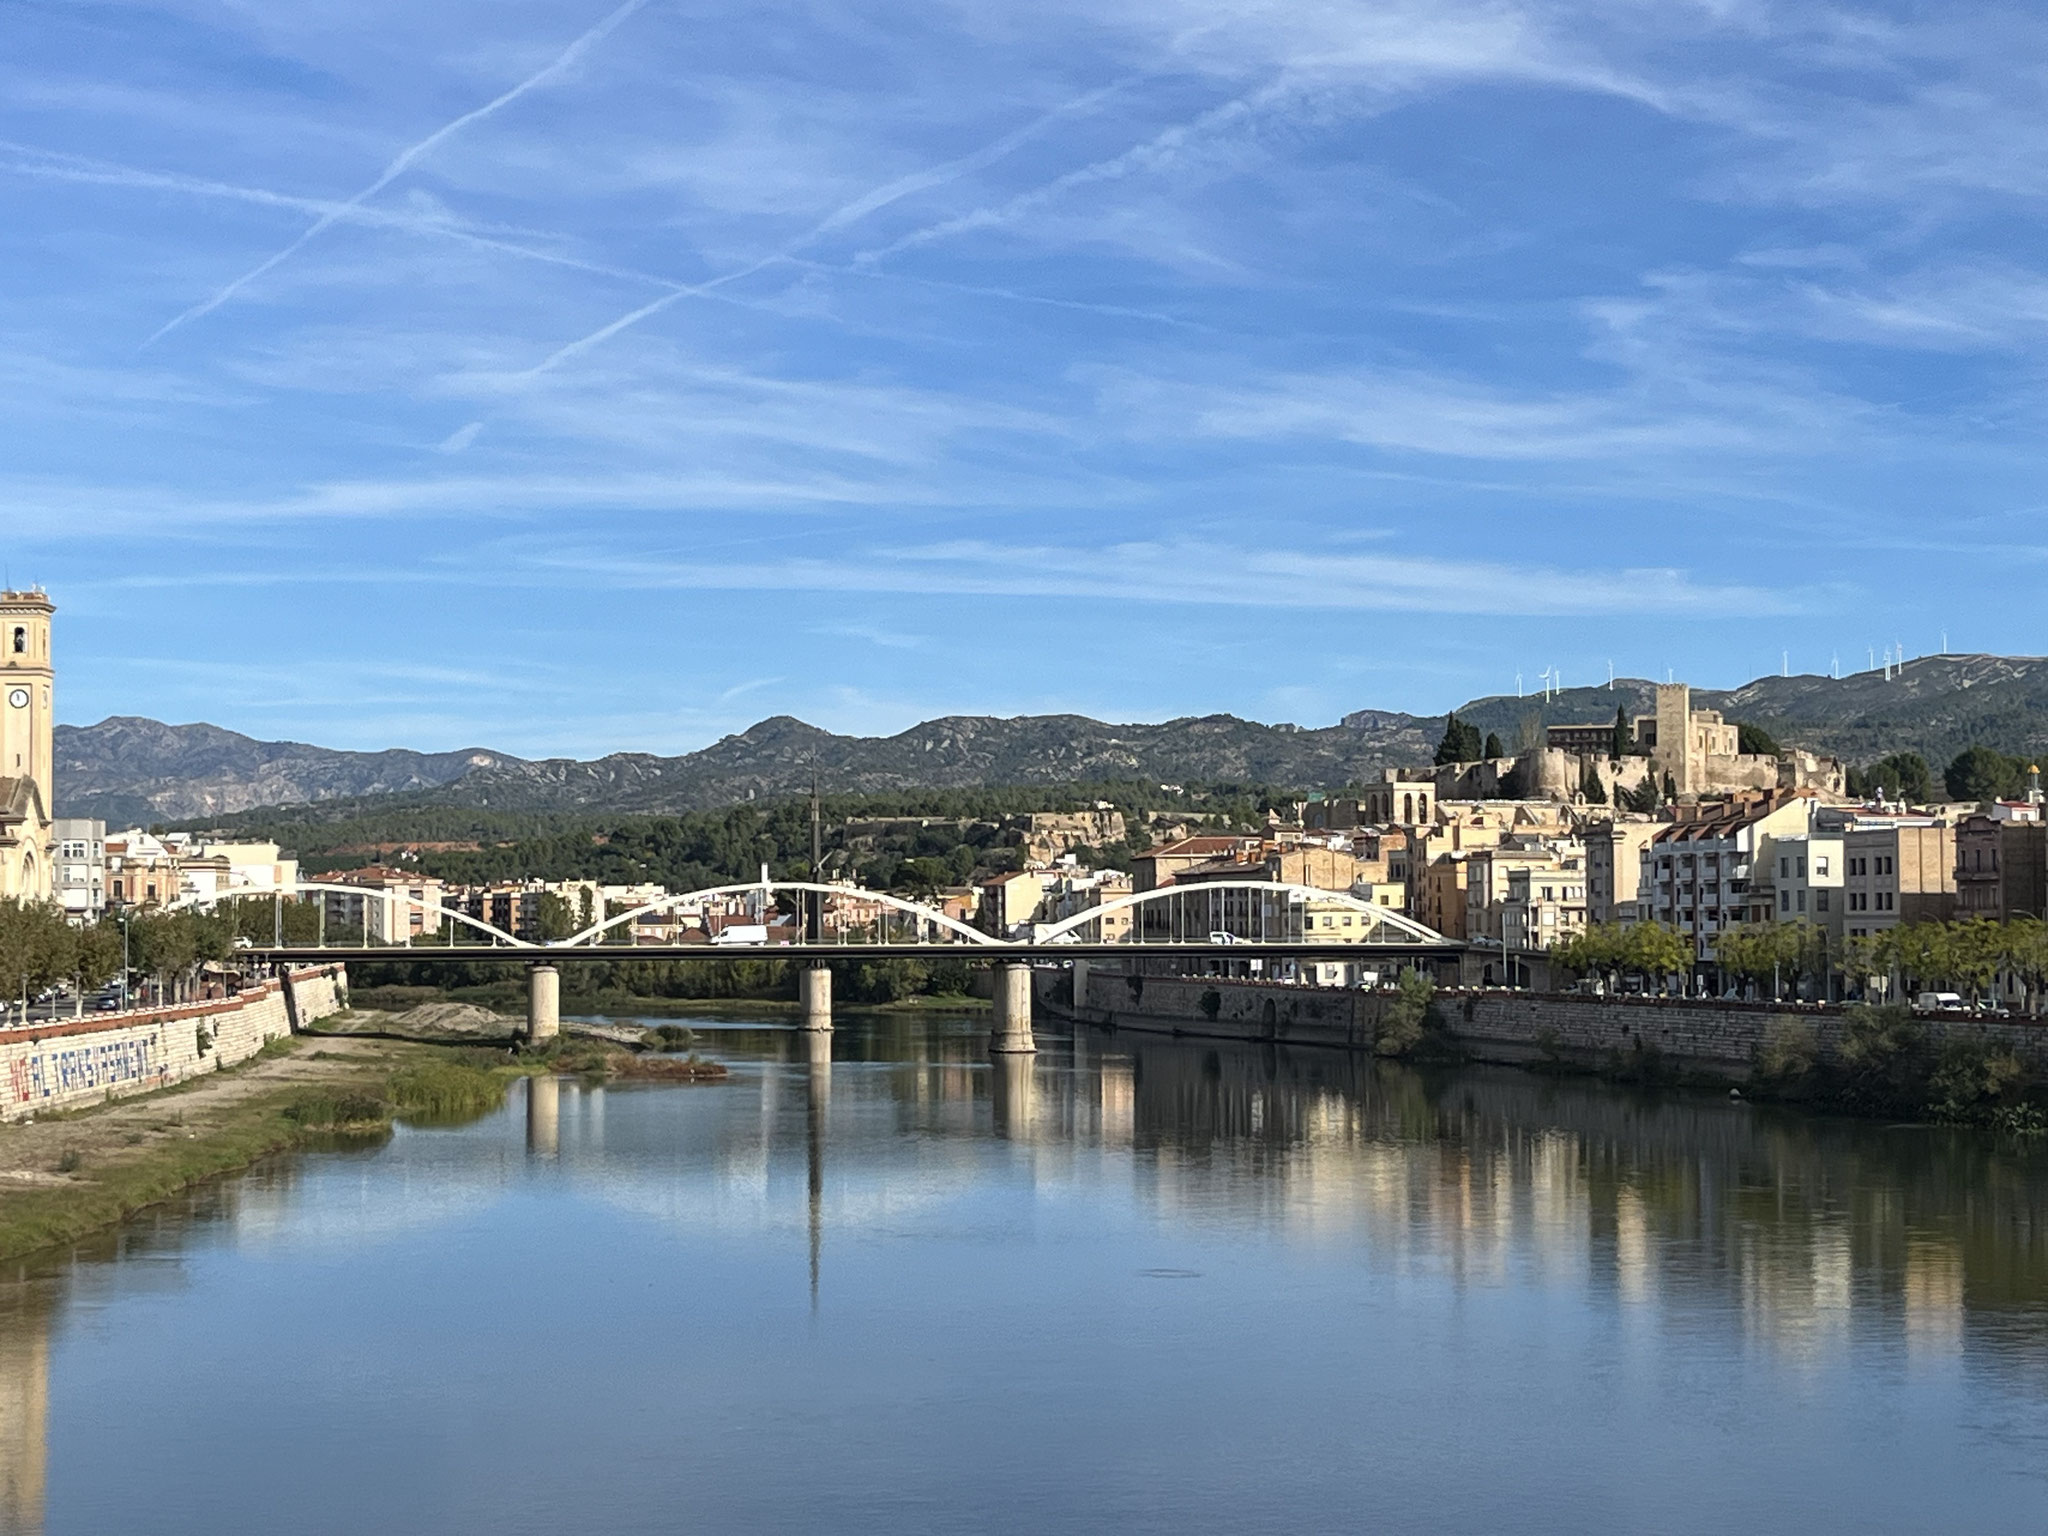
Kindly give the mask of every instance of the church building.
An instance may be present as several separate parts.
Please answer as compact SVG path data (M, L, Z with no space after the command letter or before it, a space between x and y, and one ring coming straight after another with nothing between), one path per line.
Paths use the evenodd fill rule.
M51 647L53 605L41 590L0 591L0 897L44 901L53 899L52 858L54 676Z

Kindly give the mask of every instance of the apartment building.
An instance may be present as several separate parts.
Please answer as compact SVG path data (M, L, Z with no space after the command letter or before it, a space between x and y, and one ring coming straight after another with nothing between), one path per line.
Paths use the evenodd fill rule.
M57 818L51 826L55 861L54 897L71 921L82 924L96 922L107 907L106 864L106 829L104 821L74 818Z
M1775 888L1774 918L1780 922L1809 922L1839 936L1843 930L1845 870L1845 836L1838 832L1819 831L1776 836L1771 843L1772 880Z
M382 866L372 866L322 875L321 883L352 888L310 893L321 906L325 927L359 927L370 944L406 945L421 937L443 935L445 920L440 910L445 895L442 881L413 871Z
M1956 913L1956 831L1951 825L1927 819L1868 822L1859 816L1844 830L1844 930L1850 938L1872 936L1904 923L1950 920Z
M1130 876L1118 871L1078 871L1061 874L1047 893L1046 903L1051 922L1059 922L1106 906L1133 894ZM1133 928L1133 908L1122 906L1072 930L1076 937L1087 942L1118 943L1128 941Z
M1500 911L1500 931L1506 953L1544 951L1586 929L1589 913L1588 882L1583 858L1566 856L1547 867L1531 864L1509 869Z
M2021 916L2043 917L2048 901L2048 826L2037 820L2017 820L1972 813L1955 828L1954 908L1956 917L2006 920Z
M1693 941L1698 959L1712 960L1716 935L1739 923L1776 919L1775 840L1811 832L1818 801L1809 789L1747 794L1724 804L1683 807L1681 819L1659 828L1640 854L1636 920L1654 920L1673 927Z
M1634 920L1642 869L1642 855L1665 822L1648 816L1624 815L1590 823L1578 834L1585 853L1587 921L1604 924Z

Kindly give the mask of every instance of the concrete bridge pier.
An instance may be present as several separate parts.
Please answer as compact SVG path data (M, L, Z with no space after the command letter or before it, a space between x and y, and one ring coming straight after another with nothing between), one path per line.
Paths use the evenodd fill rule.
M1070 1004L1076 1015L1088 1005L1089 961L1084 957L1077 957L1071 961Z
M799 993L802 1010L802 1030L812 1033L828 1033L832 1031L832 974L826 966L818 965L805 968L800 974Z
M560 1032L560 977L558 968L550 964L535 964L529 967L529 986L527 1039L529 1044L537 1045L556 1038Z
M990 1046L993 1055L1019 1055L1035 1053L1032 1023L1032 968L1027 964L1011 962L997 965L995 969L994 1009L995 1016Z

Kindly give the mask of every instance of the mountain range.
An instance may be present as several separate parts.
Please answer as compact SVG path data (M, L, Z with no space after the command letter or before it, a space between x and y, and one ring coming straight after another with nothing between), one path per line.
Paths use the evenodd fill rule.
M210 725L168 725L134 716L56 729L59 813L127 824L193 820L257 808L404 794L418 802L525 811L674 812L800 792L816 777L837 793L1134 779L1170 782L1248 782L1331 790L1389 767L1429 762L1447 718L1366 709L1324 728L1261 724L1225 714L1122 726L1076 716L944 716L889 737L844 737L780 715L682 757L621 753L593 760L525 759L480 747L440 753L340 751L291 742L264 742ZM2048 659L1950 654L1847 677L1764 677L1732 690L1694 690L1694 706L1762 727L1781 742L1863 763L1896 751L1917 751L1937 767L1974 743L2028 755L2048 755ZM1545 724L1602 722L1653 708L1654 683L1620 678L1608 686L1472 700L1455 712L1510 749L1540 739Z

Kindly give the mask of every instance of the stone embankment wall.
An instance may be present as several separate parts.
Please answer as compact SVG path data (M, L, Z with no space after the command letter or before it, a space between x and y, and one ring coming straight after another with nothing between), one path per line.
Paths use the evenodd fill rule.
M0 1030L0 1120L21 1119L52 1110L74 1108L161 1087L247 1060L271 1040L294 1032L345 1007L346 977L339 966L304 970L260 984L231 998Z
M1546 1061L1594 1065L1652 1049L1673 1065L1737 1082L1747 1078L1775 1019L1794 1015L1808 1023L1821 1049L1831 1052L1840 1040L1840 1009L1698 1000L1564 996L1500 990L1442 990L1436 994L1436 1009L1452 1037L1474 1059L1514 1063ZM1122 1028L1235 1039L1370 1049L1390 993L1202 978L1089 974L1081 1007L1071 1006L1068 972L1037 972L1039 1004L1049 1013ZM2048 1071L2048 1024L1932 1018L1925 1021L1936 1047L1957 1036L2009 1047L2036 1068Z

